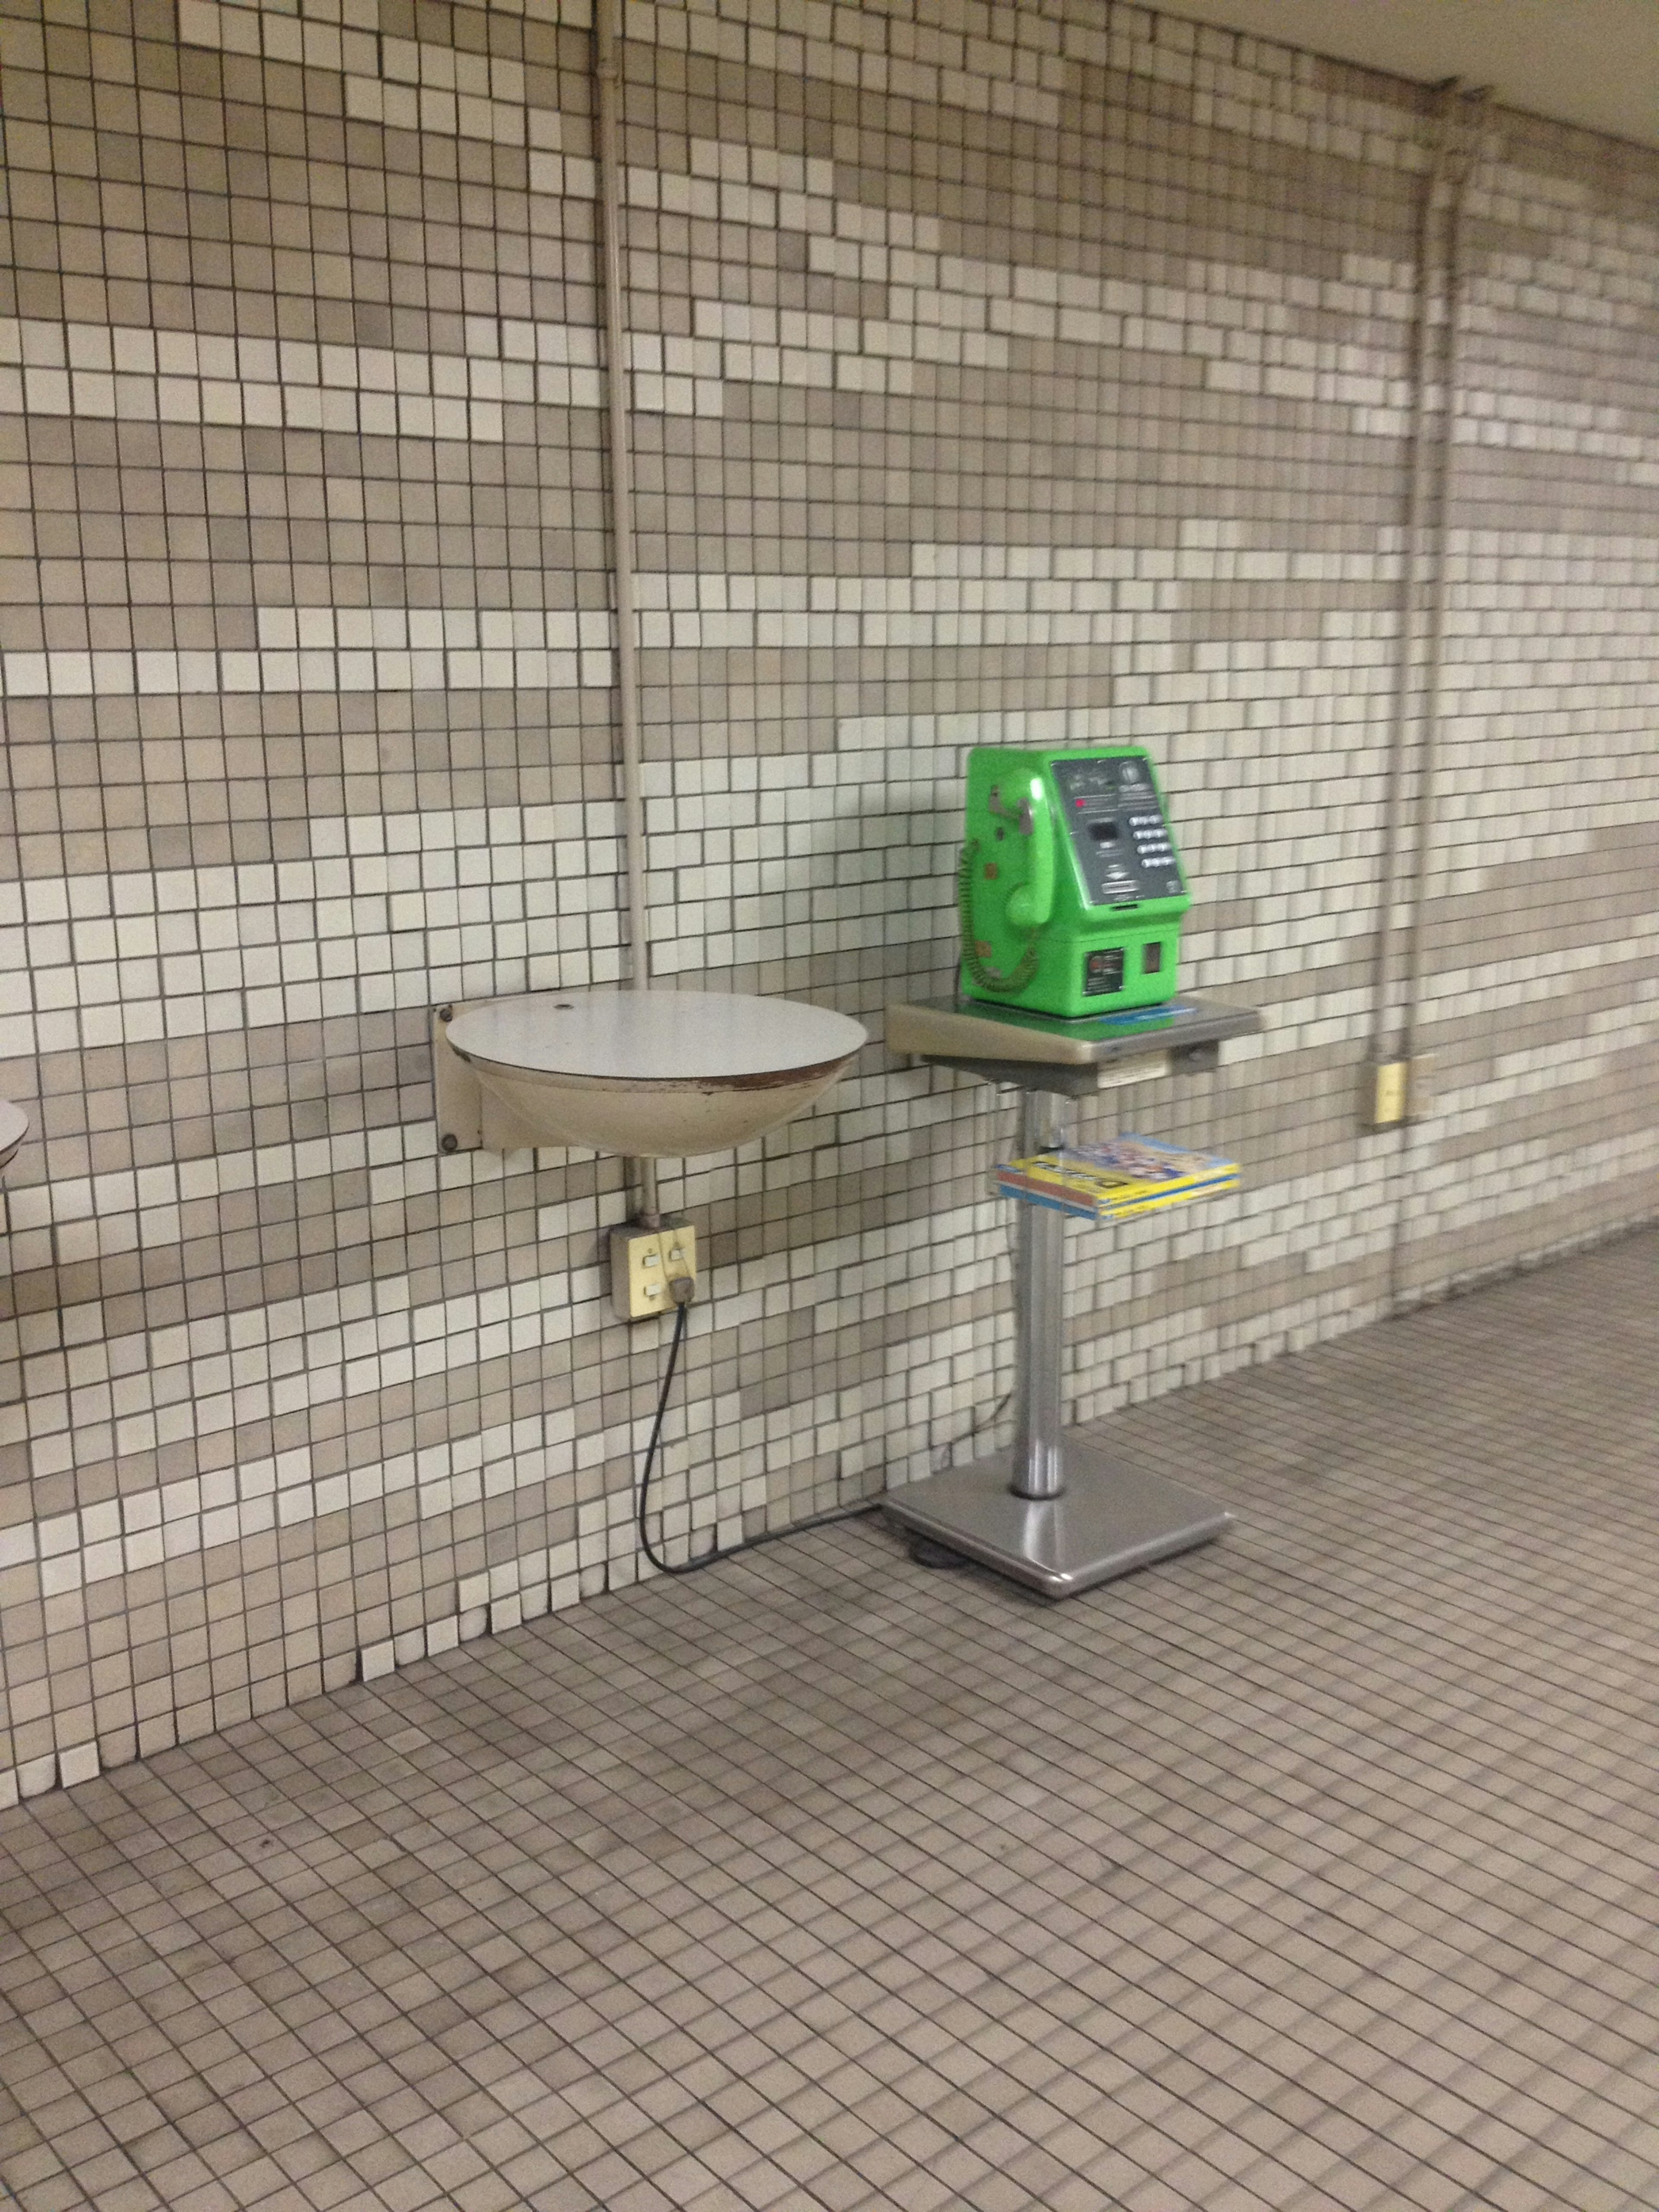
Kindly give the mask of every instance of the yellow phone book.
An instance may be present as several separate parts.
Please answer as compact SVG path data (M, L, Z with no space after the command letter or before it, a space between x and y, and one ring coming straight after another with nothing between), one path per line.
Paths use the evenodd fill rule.
M1241 1173L1237 1163L1138 1135L1121 1135L1095 1145L1065 1146L1054 1151L999 1164L994 1174L998 1193L1102 1223L1129 1218L1237 1188Z

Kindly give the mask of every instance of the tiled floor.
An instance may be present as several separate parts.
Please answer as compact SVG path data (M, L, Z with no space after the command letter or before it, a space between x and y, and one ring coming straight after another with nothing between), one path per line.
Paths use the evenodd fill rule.
M974 2208L1243 2212L1243 2208L1641 2208L1659 2205L1659 1237L1648 1234L1349 1341L1150 1407L1115 1424L1125 1449L1211 1488L1245 1516L1225 1542L1055 1607L977 1574L926 1574L876 1522L792 1541L685 1583L655 1583L0 1817L0 2173L23 2209L407 2208Z

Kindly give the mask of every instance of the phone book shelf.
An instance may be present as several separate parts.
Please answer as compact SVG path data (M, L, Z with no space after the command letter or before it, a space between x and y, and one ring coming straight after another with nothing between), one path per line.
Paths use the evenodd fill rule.
M1118 1459L1107 1443L1063 1429L1064 1222L1068 1213L1106 1221L1199 1200L1237 1183L1232 1164L1188 1153L1176 1164L1166 1148L1140 1139L1139 1155L1108 1146L1073 1149L1066 1145L1066 1103L1142 1074L1198 1073L1216 1067L1224 1042L1260 1030L1255 1012L1186 995L1161 1008L1068 1020L959 999L890 1005L886 1012L889 1048L1019 1090L1018 1158L997 1170L997 1188L1017 1202L1015 1434L1012 1448L889 1492L884 1506L925 1563L969 1558L1055 1599L1076 1593L1213 1539L1234 1517L1225 1508Z

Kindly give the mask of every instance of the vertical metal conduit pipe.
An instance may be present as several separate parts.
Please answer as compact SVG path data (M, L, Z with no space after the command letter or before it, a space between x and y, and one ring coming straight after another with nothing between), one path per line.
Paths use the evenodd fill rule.
M1427 614L1423 694L1423 733L1419 780L1419 829L1414 856L1413 899L1401 1032L1401 1055L1409 1061L1413 1051L1426 947L1426 908L1436 830L1444 654L1450 590L1450 537L1456 485L1458 398L1462 384L1464 291L1464 228L1468 188L1480 159L1487 92L1480 88L1458 97L1452 135L1450 202L1446 218L1441 431L1437 450L1434 568Z
M646 831L640 727L627 313L622 223L622 10L625 0L596 0L593 37L599 225L599 274L605 314L607 468L617 640L623 854L630 988L649 988L649 947L646 894ZM639 1194L639 1216L649 1226L660 1219L656 1161L645 1158L627 1164Z
M1444 216L1439 378L1440 407L1431 518L1430 563L1422 655L1417 826L1413 863L1407 945L1399 1035L1399 1055L1409 1066L1414 1059L1426 957L1429 889L1436 842L1445 645L1450 593L1450 537L1456 488L1456 424L1462 369L1465 217L1468 188L1480 159L1488 92L1485 88L1464 92L1455 82L1447 88L1436 181L1443 176L1449 194ZM1389 1258L1389 1298L1397 1312L1403 1303L1406 1234L1405 1174L1413 1139L1410 1119L1401 1131L1399 1154L1401 1181L1395 1209ZM1406 669L1415 669L1418 593L1413 573L1406 597L1411 617L1402 648ZM1425 348L1419 368L1426 369L1428 349ZM1425 250L1432 234L1425 228Z
M1390 723L1389 775L1379 916L1374 968L1373 1062L1380 1063L1400 1056L1395 991L1395 960L1404 843L1410 731L1417 700L1420 583L1424 544L1425 495L1430 448L1428 415L1437 276L1436 238L1443 182L1449 167L1458 81L1451 78L1440 87L1434 145L1419 205L1413 356L1410 440L1402 532L1398 666Z

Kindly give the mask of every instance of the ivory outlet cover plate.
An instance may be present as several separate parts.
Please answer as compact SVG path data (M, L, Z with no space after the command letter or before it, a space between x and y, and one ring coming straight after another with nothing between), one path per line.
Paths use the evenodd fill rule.
M695 1284L696 1269L696 1233L690 1223L669 1217L655 1230L635 1223L624 1224L609 1232L613 1305L620 1318L633 1320L671 1310L674 1303L668 1286L676 1279L689 1279Z
M1369 1118L1371 1127L1380 1130L1400 1125L1407 1115L1409 1062L1402 1060L1372 1065Z

